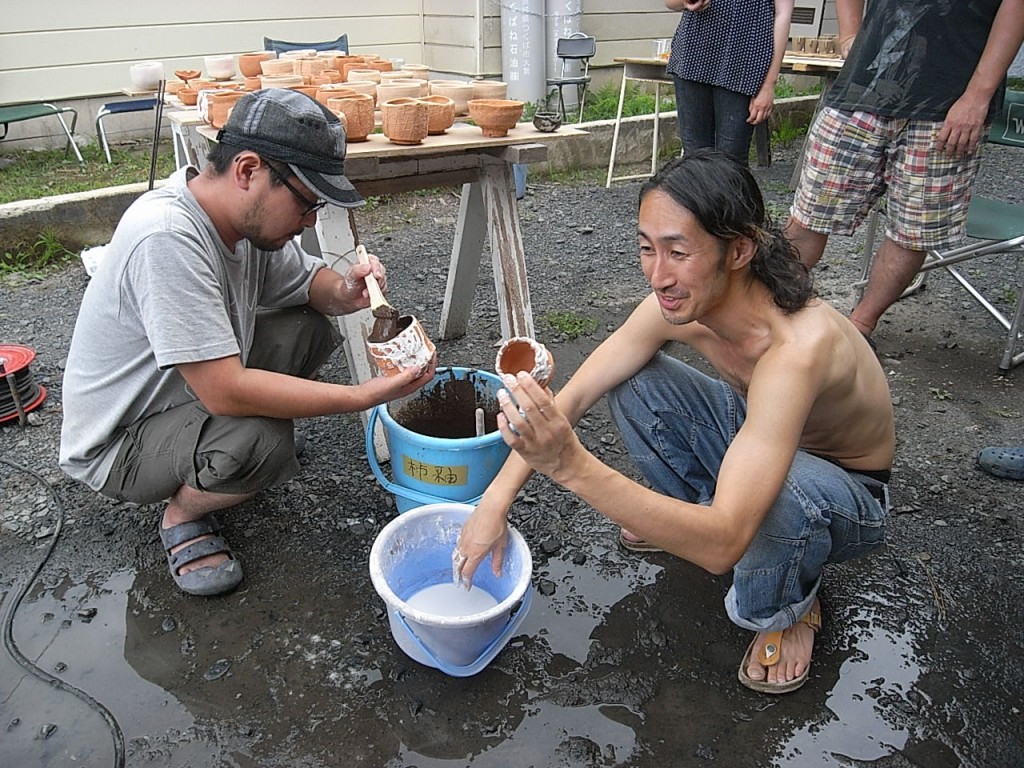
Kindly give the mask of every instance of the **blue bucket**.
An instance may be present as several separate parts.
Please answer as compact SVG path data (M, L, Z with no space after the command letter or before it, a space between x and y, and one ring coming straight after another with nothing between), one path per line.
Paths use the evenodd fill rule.
M411 606L407 601L426 588L441 584L451 584L453 576L452 557L460 531L473 509L471 505L450 502L421 506L391 520L378 534L370 552L370 576L375 589L387 606L391 631L398 645L410 658L452 676L463 677L477 674L492 661L512 637L527 615L532 601L532 560L528 546L520 533L510 526L501 578L493 574L489 555L481 564L474 576L473 590L482 589L497 601L496 605L480 612L459 616L439 615Z
M448 501L475 504L503 465L510 452L497 429L482 436L448 438L421 434L399 423L395 417L437 404L452 403L459 397L460 418L467 419L467 430L473 432L475 408L481 407L495 414L497 407L497 391L503 387L500 377L489 372L455 367L438 369L432 381L412 395L372 409L366 428L366 452L371 469L381 485L395 496L399 514L416 506ZM378 418L382 424L390 455L392 478L388 480L376 459L373 437ZM467 396L471 387L473 401Z

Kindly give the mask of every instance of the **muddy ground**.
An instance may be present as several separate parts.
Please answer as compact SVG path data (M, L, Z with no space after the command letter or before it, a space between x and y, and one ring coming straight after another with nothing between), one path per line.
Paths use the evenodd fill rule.
M875 334L897 411L898 445L887 547L860 561L827 569L821 594L825 615L808 684L797 693L775 698L740 687L735 672L750 636L729 623L721 603L730 582L667 555L636 556L618 548L614 527L568 493L542 479L532 480L513 509L512 520L534 555L532 609L513 640L481 674L458 679L412 661L398 648L368 574L368 556L376 535L395 514L395 499L378 485L368 467L359 419L353 415L304 421L309 440L298 478L220 516L247 578L237 593L213 599L187 597L172 585L156 533L159 508L117 504L65 478L57 468L62 369L86 275L77 263L45 281L0 289L0 342L28 345L38 353L30 369L49 394L29 428L0 424L0 457L25 469L0 462L0 572L5 652L0 655L0 763L4 766L231 766L537 766L1003 766L1024 765L1024 664L1022 484L990 477L976 468L975 455L984 445L1019 443L1024 437L1020 371L997 377L1002 331L946 274L934 274L924 291L897 304ZM646 293L635 250L636 183L603 186L531 180L521 211L537 333L557 359L556 388ZM363 237L390 267L392 302L437 329L458 202L455 190L407 197L361 216ZM441 363L490 370L499 334L490 271L480 274L470 336L437 344ZM822 296L848 311L862 238L834 238L816 277ZM629 473L634 471L602 404L580 427L581 438L604 460ZM1004 307L1024 265L1005 259L966 268ZM776 214L786 211L793 152L777 151L773 167L755 170ZM995 147L980 185L1009 199L1020 195L1019 168ZM544 318L567 309L597 321L597 331L576 339L560 335ZM349 380L343 353L323 371L328 380ZM36 672L32 675L14 661L19 653Z

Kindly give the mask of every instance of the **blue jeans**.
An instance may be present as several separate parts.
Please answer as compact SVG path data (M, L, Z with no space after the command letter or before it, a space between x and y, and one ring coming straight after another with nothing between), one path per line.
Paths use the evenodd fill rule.
M685 152L690 152L702 148L715 148L728 154L745 166L749 166L749 155L754 126L747 122L751 97L743 94L720 87L674 77L676 99L678 132Z
M863 484L870 480L799 449L783 487L745 554L733 568L733 583L725 599L727 614L736 625L755 631L781 630L795 623L811 608L825 562L840 562L871 551L883 543L886 508ZM658 354L644 369L609 393L611 413L635 462L651 486L660 493L696 504L711 505L723 456L745 419L747 403L726 384L666 355Z

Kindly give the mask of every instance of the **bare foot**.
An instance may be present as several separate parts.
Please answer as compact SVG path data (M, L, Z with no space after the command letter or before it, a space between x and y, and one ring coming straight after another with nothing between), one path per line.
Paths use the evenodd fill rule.
M801 676L810 665L813 649L815 629L802 620L783 631L782 640L774 653L781 655L777 664L766 667L758 661L770 633L759 633L751 653L747 673L751 680L772 684L787 683ZM820 602L816 597L808 614L820 614Z

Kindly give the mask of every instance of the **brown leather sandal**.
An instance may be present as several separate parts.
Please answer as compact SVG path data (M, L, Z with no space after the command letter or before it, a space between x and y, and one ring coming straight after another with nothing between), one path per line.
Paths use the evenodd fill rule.
M747 673L751 656L758 637L756 633L744 656L738 671L738 679L745 686L753 690L766 693L779 694L795 691L805 683L809 674L810 662L801 675L785 683L772 683L765 680L754 680ZM783 637L783 631L766 632L765 642L758 656L758 662L767 668L780 662ZM816 634L821 629L820 607L810 609L798 623L808 624Z

